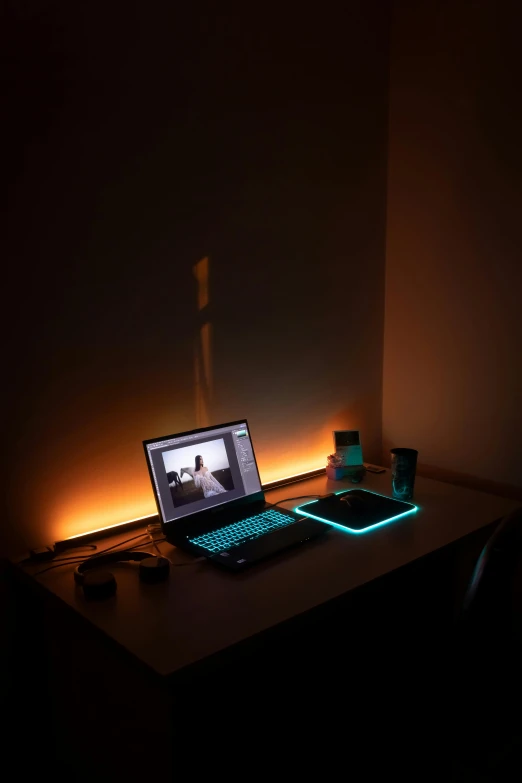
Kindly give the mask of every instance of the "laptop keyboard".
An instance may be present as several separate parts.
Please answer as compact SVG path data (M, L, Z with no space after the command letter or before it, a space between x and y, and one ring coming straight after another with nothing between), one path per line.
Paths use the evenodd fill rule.
M253 516L188 540L194 544L207 550L212 553L216 553L228 550L246 541L254 539L267 533L295 523L296 519L275 510L267 510Z

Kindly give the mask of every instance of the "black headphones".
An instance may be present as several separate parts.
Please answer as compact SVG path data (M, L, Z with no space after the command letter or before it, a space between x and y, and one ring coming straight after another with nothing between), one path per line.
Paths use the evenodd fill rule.
M155 583L166 580L169 574L170 562L166 557L153 555L148 552L140 551L121 551L103 555L94 556L81 563L74 571L74 579L77 584L82 586L85 597L95 599L108 597L116 593L117 581L111 572L104 570L97 570L102 566L111 563L133 561L139 562L139 577L141 581L148 583Z

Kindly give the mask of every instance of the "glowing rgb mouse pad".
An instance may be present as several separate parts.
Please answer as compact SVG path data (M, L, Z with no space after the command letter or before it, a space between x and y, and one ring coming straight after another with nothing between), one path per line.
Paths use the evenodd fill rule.
M334 496L305 503L295 508L295 512L332 525L341 528L347 532L357 534L365 533L371 530L392 522L416 511L417 507L411 503L397 500L363 489L350 489L337 492ZM351 500L352 504L347 503L343 498Z

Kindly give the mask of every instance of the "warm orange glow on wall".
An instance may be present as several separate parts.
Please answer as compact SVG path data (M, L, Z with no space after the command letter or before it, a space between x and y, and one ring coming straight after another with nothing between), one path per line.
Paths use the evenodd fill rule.
M313 433L307 433L304 427L304 435L294 440L286 438L283 433L279 442L272 441L268 444L260 444L260 448L254 443L258 460L262 483L269 483L290 476L316 470L326 465L326 457L333 452L333 437L332 433L334 429L343 429L356 428L355 419L353 424L346 424L343 420L344 416L339 415L331 418L320 430Z
M139 518L146 518L157 513L147 473L140 454L139 459L133 458L132 467L126 465L125 471L108 474L104 472L86 474L83 482L77 485L68 484L53 507L52 532L53 540L67 539L84 534L126 524ZM357 426L355 413L348 416L347 410L339 410L319 431L309 432L306 427L290 439L283 432L274 439L274 430L254 428L255 447L262 483L266 484L317 470L326 464L326 457L332 450L332 429ZM204 258L193 266L193 273L198 283L197 300L199 319L194 345L194 377L195 427L214 425L213 409L212 325L208 320L209 290L209 258ZM158 432L168 432L170 426L157 422ZM354 420L347 424L347 418Z
M264 484L289 478L297 477L301 474L305 474L326 466L326 461L325 456L317 455L307 455L306 458L301 460L294 465L279 461L266 467L260 467L261 482Z
M112 530L116 533L118 528L122 528L132 523L142 521L145 525L149 519L157 518L157 514L152 514L144 516L126 520L113 525L109 525L84 532L71 536L65 540L69 541L86 535L86 533L91 534L99 533Z
M146 525L149 519L158 517L155 510L147 514L124 519L114 523L101 524L98 528L90 525L84 528L80 521L79 523L82 529L78 532L73 534L66 535L57 540L72 540L87 534L100 533L110 530L115 533L119 532L117 528L123 528L131 523L141 521ZM262 483L270 483L275 481L279 481L295 479L296 480L312 471L321 469L325 465L317 464L304 471L297 472L289 475L279 475L269 479L262 478ZM88 518L94 523L98 517L91 511ZM102 518L100 515L100 523Z
M121 486L121 497L114 503L114 486L101 475L96 482L91 479L85 493L79 489L55 511L54 529L55 540L66 539L150 516L157 512L146 472L142 467L129 481L126 486ZM262 484L293 477L324 467L326 463L326 456L333 450L332 431L337 428L355 427L356 423L346 424L335 417L314 435L310 433L290 443L284 437L278 443L263 443L262 437L263 433L259 433L259 444L254 442Z
M150 486L146 483L139 495L133 494L133 498L125 498L122 492L122 501L109 509L104 501L108 487L98 486L99 494L95 493L89 498L72 498L57 511L54 526L54 540L72 539L87 533L97 532L114 527L119 527L142 518L146 525L147 519L157 513ZM271 465L268 469L260 468L262 482L267 483L288 478L297 477L300 473L304 473L324 467L325 460L318 455L314 458L310 456L296 464L295 470L287 470L290 466L286 462L286 473Z
M91 500L81 507L79 500L77 505L71 502L62 508L57 515L54 526L55 534L55 540L70 539L88 533L95 532L122 525L140 518L144 518L144 525L147 518L157 513L153 496L150 487L144 487L143 496L138 498L128 499L122 498L122 502L107 510L107 504Z

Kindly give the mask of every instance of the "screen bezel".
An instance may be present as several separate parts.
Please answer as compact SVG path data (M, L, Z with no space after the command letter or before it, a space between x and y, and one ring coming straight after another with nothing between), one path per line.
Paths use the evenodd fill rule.
M186 431L144 440L143 444L147 466L162 530L168 536L170 540L186 538L188 529L192 535L199 529L208 529L212 527L220 511L231 511L246 504L256 504L265 502L263 490L225 502L211 508L188 514L180 518L167 521L163 518L162 508L152 469L152 462L149 456L148 445L175 438L212 432L218 429L231 428L244 424L248 432L260 487L262 485L250 428L246 417L235 421Z

